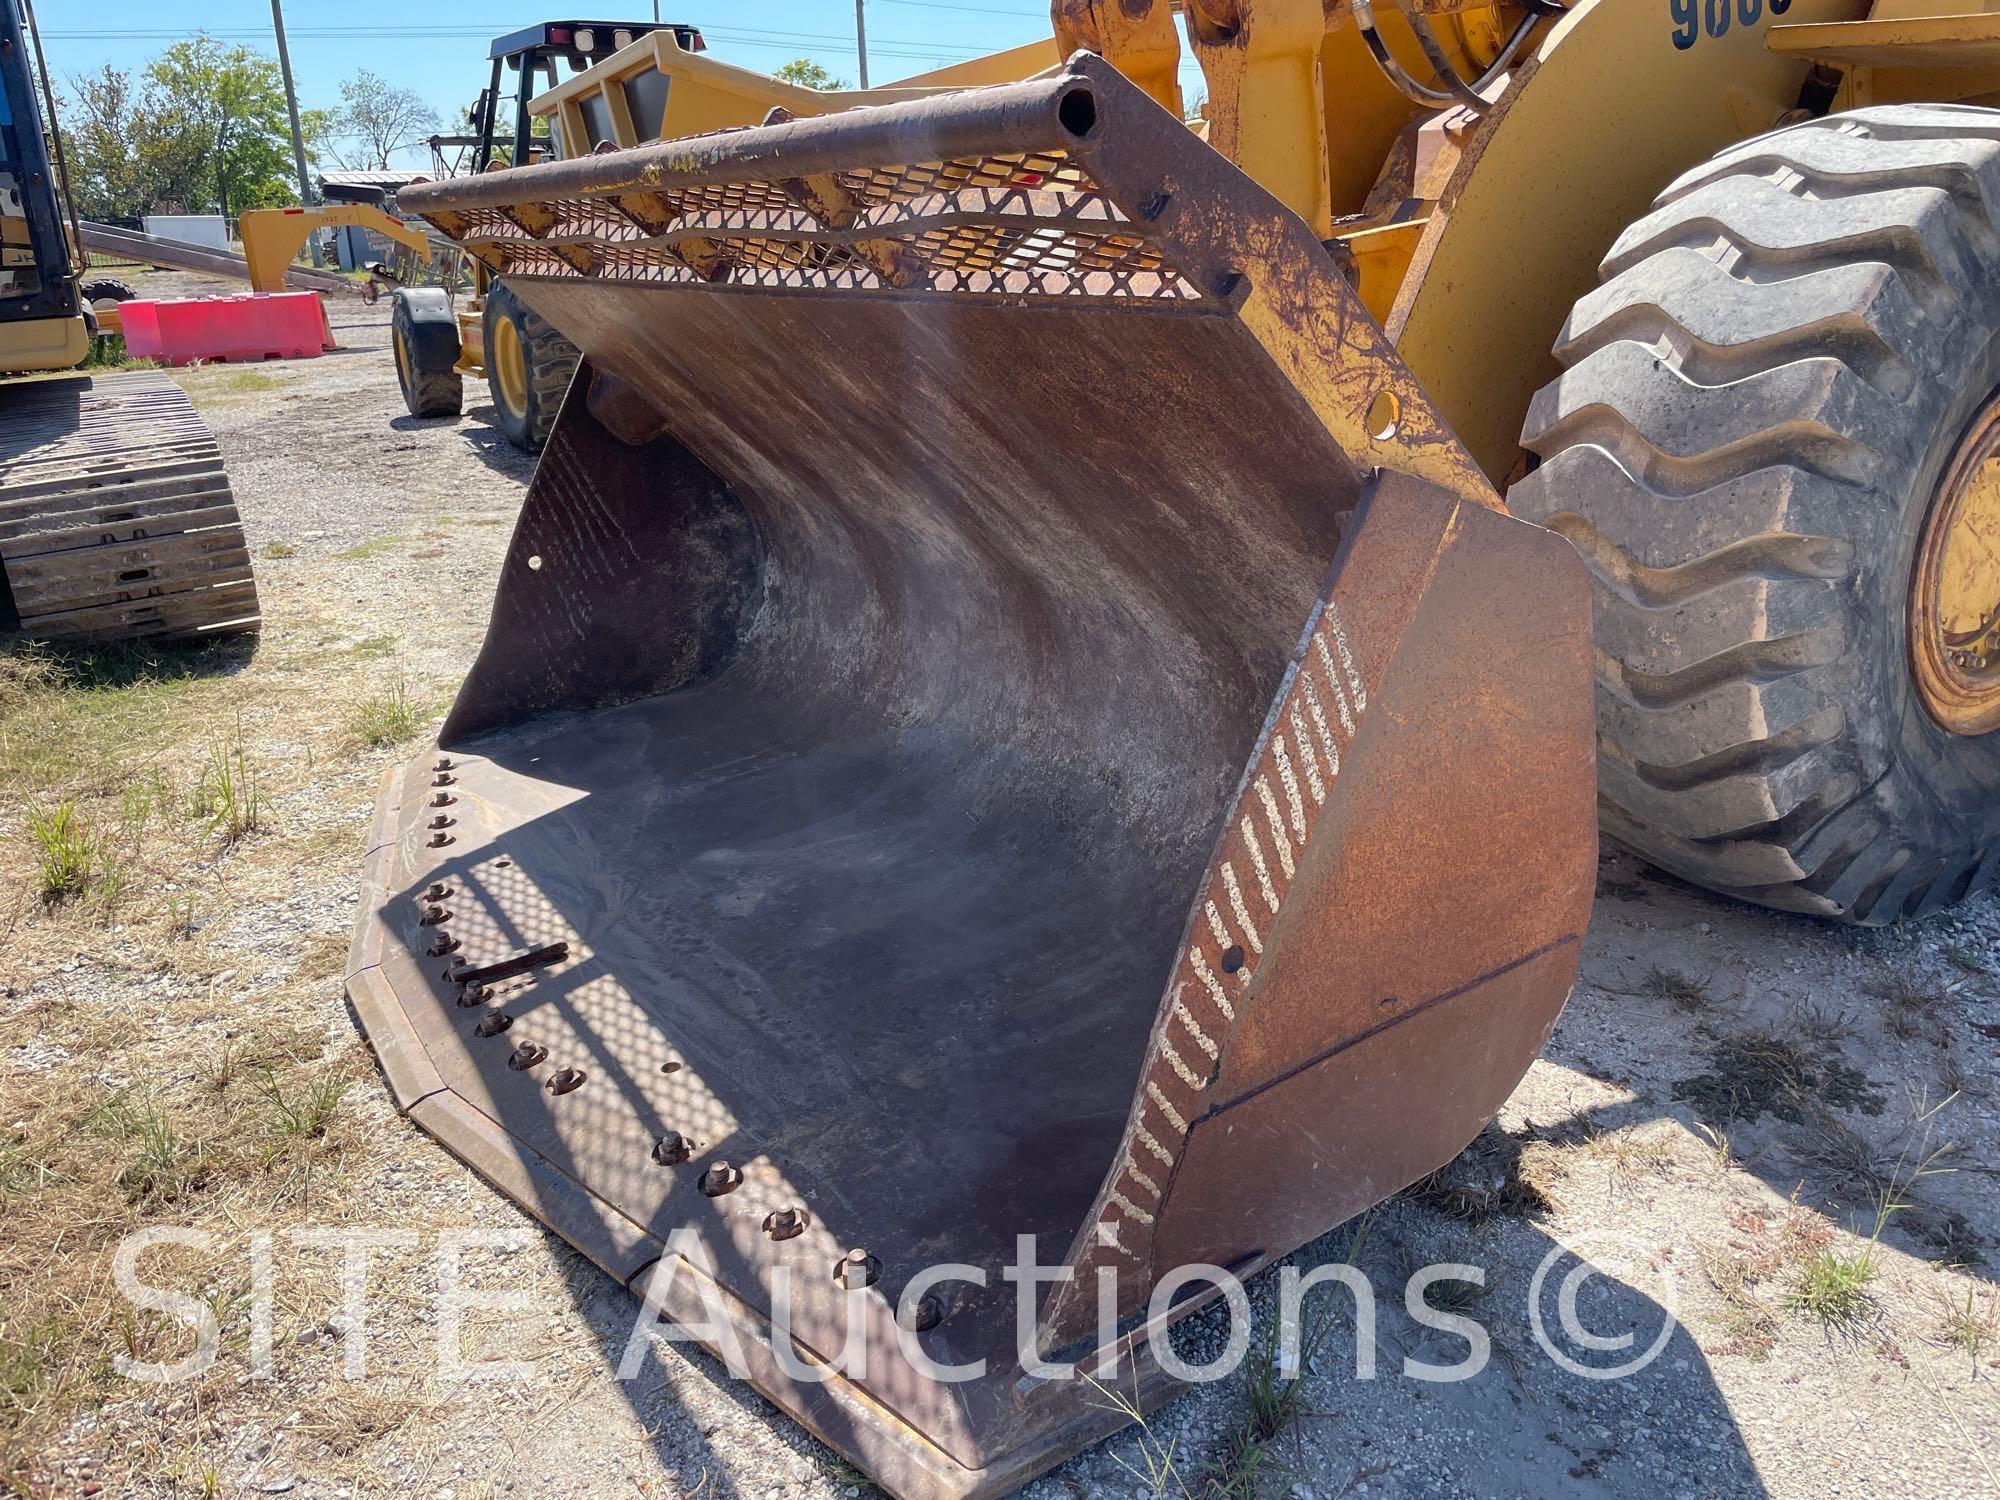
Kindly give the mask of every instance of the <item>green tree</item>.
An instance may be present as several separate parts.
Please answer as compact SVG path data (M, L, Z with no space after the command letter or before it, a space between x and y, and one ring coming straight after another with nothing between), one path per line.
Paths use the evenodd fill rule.
M61 126L71 163L80 214L87 218L134 218L163 207L177 210L203 207L210 191L210 175L200 141L187 137L179 113L150 85L140 85L129 71L105 65L97 73L71 77L61 113Z
M204 32L193 39L171 45L145 68L149 106L160 121L177 127L207 165L211 188L199 207L190 202L189 209L233 215L245 209L291 202L297 188L290 181L289 121L277 62L244 46L227 47Z
M849 86L847 82L832 75L824 66L810 59L800 58L786 63L775 71L773 76L780 80L820 91L844 90Z
M341 134L357 143L357 164L366 169L387 170L392 154L423 141L441 129L440 117L415 91L392 86L365 68L340 86L343 105L336 115Z

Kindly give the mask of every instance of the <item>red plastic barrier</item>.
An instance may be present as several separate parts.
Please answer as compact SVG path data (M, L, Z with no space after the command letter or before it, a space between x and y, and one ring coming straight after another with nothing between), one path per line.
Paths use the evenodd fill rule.
M336 346L319 295L308 290L180 299L132 299L120 305L127 354L171 365L182 365L195 361L252 361L279 358L310 358Z

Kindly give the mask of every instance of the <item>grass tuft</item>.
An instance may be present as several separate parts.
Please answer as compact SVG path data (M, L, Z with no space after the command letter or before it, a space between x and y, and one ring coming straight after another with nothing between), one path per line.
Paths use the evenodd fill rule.
M102 864L101 842L79 813L73 800L65 798L51 808L29 807L27 824L43 899L53 903L84 893Z
M1976 1363L1984 1351L2000 1342L2000 1294L1988 1290L1982 1298L1977 1288L1967 1287L1962 1302L1950 1293L1939 1290L1935 1294L1939 1307L1938 1342L1963 1351Z
M1832 1330L1855 1334L1868 1322L1874 1306L1866 1288L1876 1279L1875 1247L1872 1243L1858 1251L1843 1251L1831 1248L1821 1249L1799 1264L1785 1302L1788 1308L1814 1318Z
M172 1202L201 1187L206 1177L200 1148L185 1146L151 1098L134 1104L123 1094L115 1096L97 1113L106 1132L127 1140L133 1153L116 1178L130 1205L149 1206Z
M299 550L296 545L280 542L272 542L265 547L262 554L266 559L279 560L289 559L297 556Z
M1688 1013L1700 1013L1712 1009L1714 1004L1710 991L1710 981L1676 971L1654 967L1641 982L1639 992L1643 997L1669 1002L1676 1010Z
M400 535L386 535L364 541L334 554L335 561L367 561L395 550L405 545L408 539Z
M1869 986L1869 992L1884 1002L1884 1023L1894 1036L1904 1040L1927 1037L1940 1043L1945 1038L1941 1017L1944 1001L1935 987L1899 976Z
M258 830L262 820L262 801L258 773L247 762L240 732L233 740L212 742L197 775L189 804L190 813L203 823L202 838L218 838L225 847Z
M266 1107L266 1133L264 1155L267 1162L298 1146L323 1140L338 1110L347 1087L347 1080L333 1074L322 1074L288 1097L268 1068L264 1076L263 1091Z
M399 679L386 694L368 698L358 704L349 719L349 729L354 738L370 748L381 748L406 741L416 736L428 722L430 711L412 699L405 682Z

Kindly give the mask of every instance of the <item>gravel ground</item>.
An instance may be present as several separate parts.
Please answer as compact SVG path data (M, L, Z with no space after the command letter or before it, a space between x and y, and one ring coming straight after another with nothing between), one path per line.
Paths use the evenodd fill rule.
M1866 934L1718 902L1615 852L1605 855L1580 984L1549 1045L1489 1133L1450 1170L1292 1258L1306 1267L1350 1255L1379 1289L1374 1380L1356 1379L1356 1319L1332 1319L1256 1489L1271 1495L1811 1496L2000 1493L2000 1402L1985 1362L1999 1347L1995 1041L2000 1031L2000 904L1984 898L1918 927ZM198 1391L117 1387L46 1455L57 1491L138 1494L856 1496L866 1483L704 1356L655 1350L639 1380L614 1379L635 1311L627 1295L395 1115L372 1076L348 1094L360 1128L325 1221L419 1228L423 1242L375 1257L367 1377L348 1381L339 1301L325 1290L280 1302L273 1379L252 1382L238 1352ZM249 1013L289 983L295 1022L351 1046L355 1028L336 979L300 979L309 952L346 938L376 777L397 752L316 758L328 660L378 640L411 689L441 703L472 658L529 465L483 420L484 387L469 379L464 419L416 423L402 412L387 348L386 309L334 308L342 350L315 361L191 373L185 381L224 445L271 621L258 670L297 671L296 703L247 729L259 756L315 760L282 794L275 815L303 853L265 907L215 917L209 973L138 976L83 946L55 974L13 975L0 1064L23 1076L60 1066L51 1044L8 1021L55 982L90 1003L129 1003L137 986L162 1013L199 985ZM1029 1487L1029 1496L1219 1493L1217 1466L1246 1425L1253 1383L1242 1375L1200 1389ZM1578 1302L1587 1329L1648 1344L1678 1309L1661 1355L1636 1376L1607 1382L1565 1370L1533 1337L1527 1297L1538 1265L1559 1258L1541 1296L1551 1322L1568 1244L1604 1263ZM466 1356L526 1361L512 1376L436 1372L436 1233L453 1227L501 1236L465 1260L523 1306L466 1316ZM1495 1355L1478 1375L1452 1384L1409 1378L1403 1360L1458 1361L1465 1341L1418 1325L1401 1308L1407 1270L1437 1260L1481 1266L1488 1286L1458 1309L1485 1328ZM1790 1305L1815 1256L1860 1256L1873 1241L1873 1276L1840 1327ZM1194 1357L1222 1347L1220 1305L1183 1324L1177 1342ZM1277 1276L1254 1282L1253 1370L1270 1334Z

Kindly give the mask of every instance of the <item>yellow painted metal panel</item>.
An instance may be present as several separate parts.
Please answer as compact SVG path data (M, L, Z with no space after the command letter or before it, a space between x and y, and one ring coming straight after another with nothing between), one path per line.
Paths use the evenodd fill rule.
M530 101L532 114L551 117L563 157L582 155L590 148L581 128L581 101L601 93L610 105L615 141L621 148L639 145L621 87L626 79L652 68L670 79L663 122L657 138L669 139L758 123L777 105L802 118L983 84L1018 81L1061 61L1053 37L870 90L815 90L681 49L671 29L650 33Z
M1773 26L1767 35L1767 46L1775 53L1845 67L1916 67L1940 69L1976 69L2000 67L2000 14L1973 14Z
M10 324L0 324L0 372L12 373L69 369L80 365L89 353L89 339L84 320L80 315L72 318L49 318Z
M280 292L286 289L286 273L312 232L325 227L362 227L414 250L428 263L431 253L427 235L378 208L363 204L327 204L304 207L249 210L239 216L238 227L252 289L259 292Z
M1489 477L1499 483L1516 462L1520 425L1532 392L1559 373L1550 351L1571 304L1596 281L1596 265L1623 228L1644 213L1654 195L1677 174L1734 141L1771 128L1796 101L1809 64L1765 49L1769 4L1746 0L1727 7L1705 0L1675 10L1649 0L1583 0L1549 35L1475 134L1436 209L1387 327L1398 348ZM1785 19L1808 22L1860 19L1867 9L1859 0L1791 0ZM1720 14L1719 34L1710 35L1705 10ZM1746 8L1757 18L1747 27L1737 19Z

